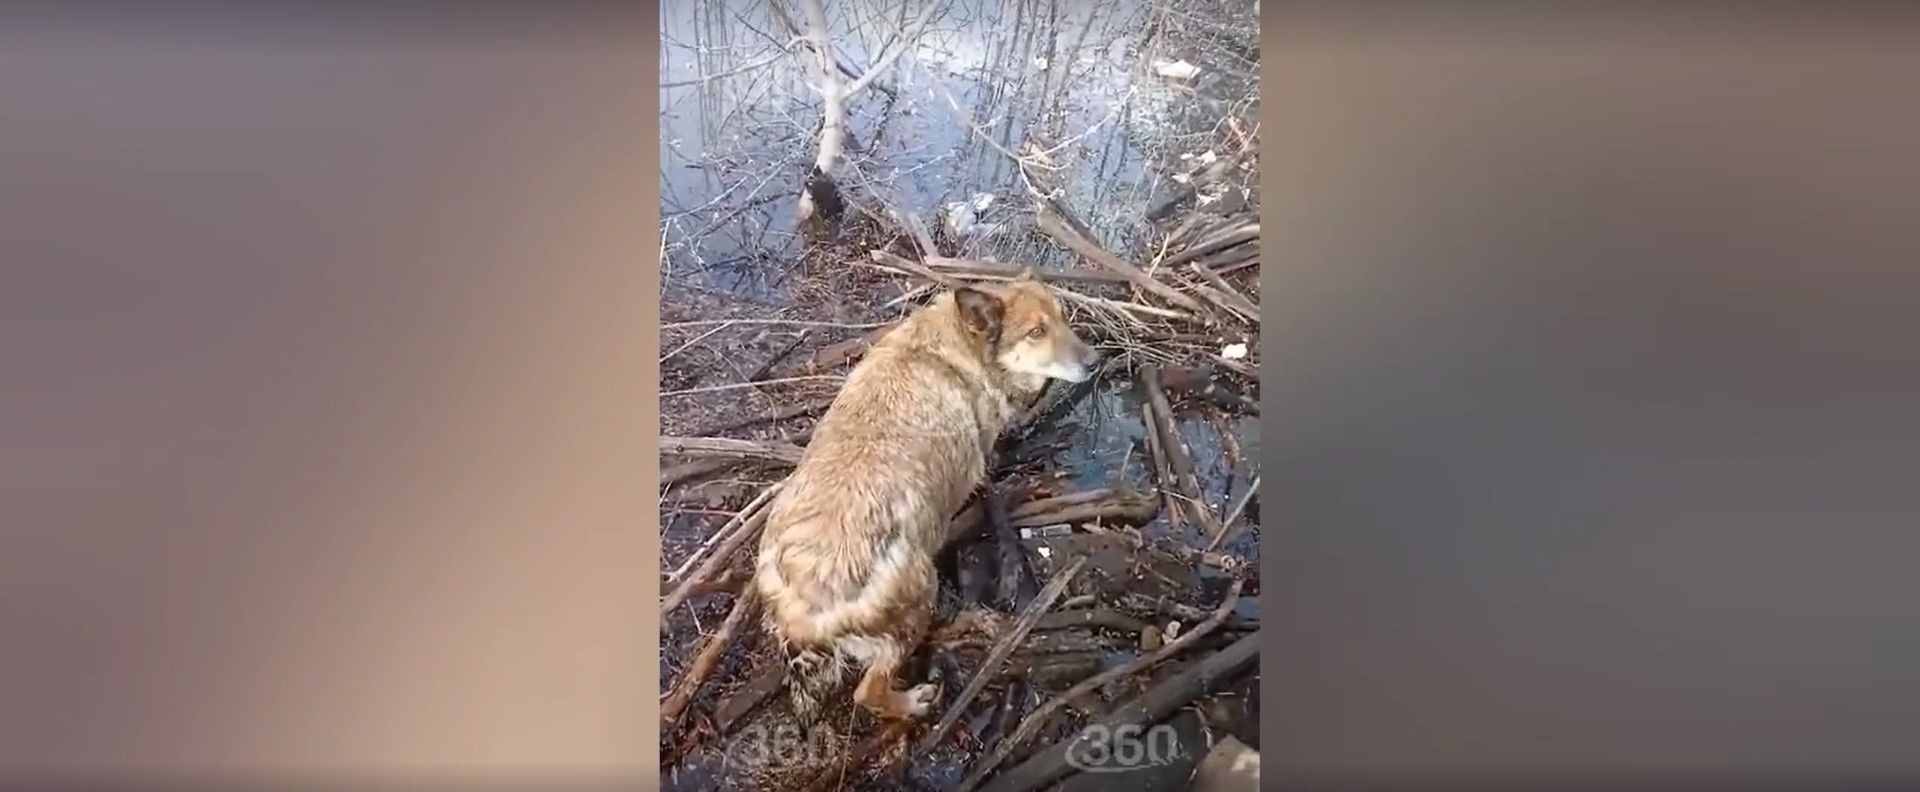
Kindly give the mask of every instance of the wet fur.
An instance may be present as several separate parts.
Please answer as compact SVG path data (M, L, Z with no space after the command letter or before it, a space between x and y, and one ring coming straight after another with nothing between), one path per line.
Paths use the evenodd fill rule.
M897 691L894 678L924 638L933 614L938 580L934 560L944 541L946 524L985 475L994 444L1018 409L1052 377L1073 380L1090 376L1095 355L1067 326L1054 295L1029 275L1002 286L964 288L942 295L872 346L817 425L803 458L771 506L756 564L754 584L766 603L765 624L788 651L790 689L796 714L811 720L851 665L864 669L853 699L883 718L924 716L937 690L931 683Z

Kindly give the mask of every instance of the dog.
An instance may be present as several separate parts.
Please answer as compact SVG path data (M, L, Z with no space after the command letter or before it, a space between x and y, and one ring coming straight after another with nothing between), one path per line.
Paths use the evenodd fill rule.
M1091 376L1098 356L1066 323L1056 296L1028 268L1005 284L958 287L939 296L875 342L817 424L795 471L770 506L755 565L753 585L765 604L763 621L787 655L790 696L796 716L813 721L822 699L841 682L850 661L864 669L853 695L854 701L884 719L924 717L939 690L931 681L899 691L894 679L926 635L938 588L935 558L944 543L946 525L986 475L995 444L1013 416L1053 378L1080 383Z

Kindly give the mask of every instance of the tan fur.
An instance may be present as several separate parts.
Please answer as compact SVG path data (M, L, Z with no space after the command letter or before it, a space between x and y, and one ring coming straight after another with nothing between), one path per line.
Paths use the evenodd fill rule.
M1090 375L1094 354L1068 327L1052 292L1028 274L1008 284L945 293L877 342L854 370L817 427L796 470L771 506L756 565L755 585L767 604L766 623L794 656L793 684L797 709L811 707L823 686L837 682L846 660L866 667L854 699L884 718L923 716L937 691L930 683L895 691L895 673L919 645L931 620L937 583L934 561L943 541L945 525L984 476L996 440L1016 411L1051 377L1080 381Z

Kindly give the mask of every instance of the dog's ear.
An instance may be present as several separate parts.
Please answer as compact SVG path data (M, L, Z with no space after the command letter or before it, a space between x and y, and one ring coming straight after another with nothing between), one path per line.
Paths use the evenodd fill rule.
M1015 280L1020 281L1030 281L1037 280L1037 274L1035 268L1030 264L1024 266L1018 275Z
M969 332L982 337L990 344L997 343L1006 307L998 297L976 288L963 287L955 290L955 300L963 325Z

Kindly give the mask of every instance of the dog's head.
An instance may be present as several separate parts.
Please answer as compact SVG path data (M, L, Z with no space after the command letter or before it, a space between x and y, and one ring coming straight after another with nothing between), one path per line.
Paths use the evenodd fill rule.
M1076 335L1065 320L1057 297L1027 269L1017 278L1001 286L964 287L954 293L962 322L968 332L980 339L994 361L1011 373L1081 382L1092 376L1098 355Z

